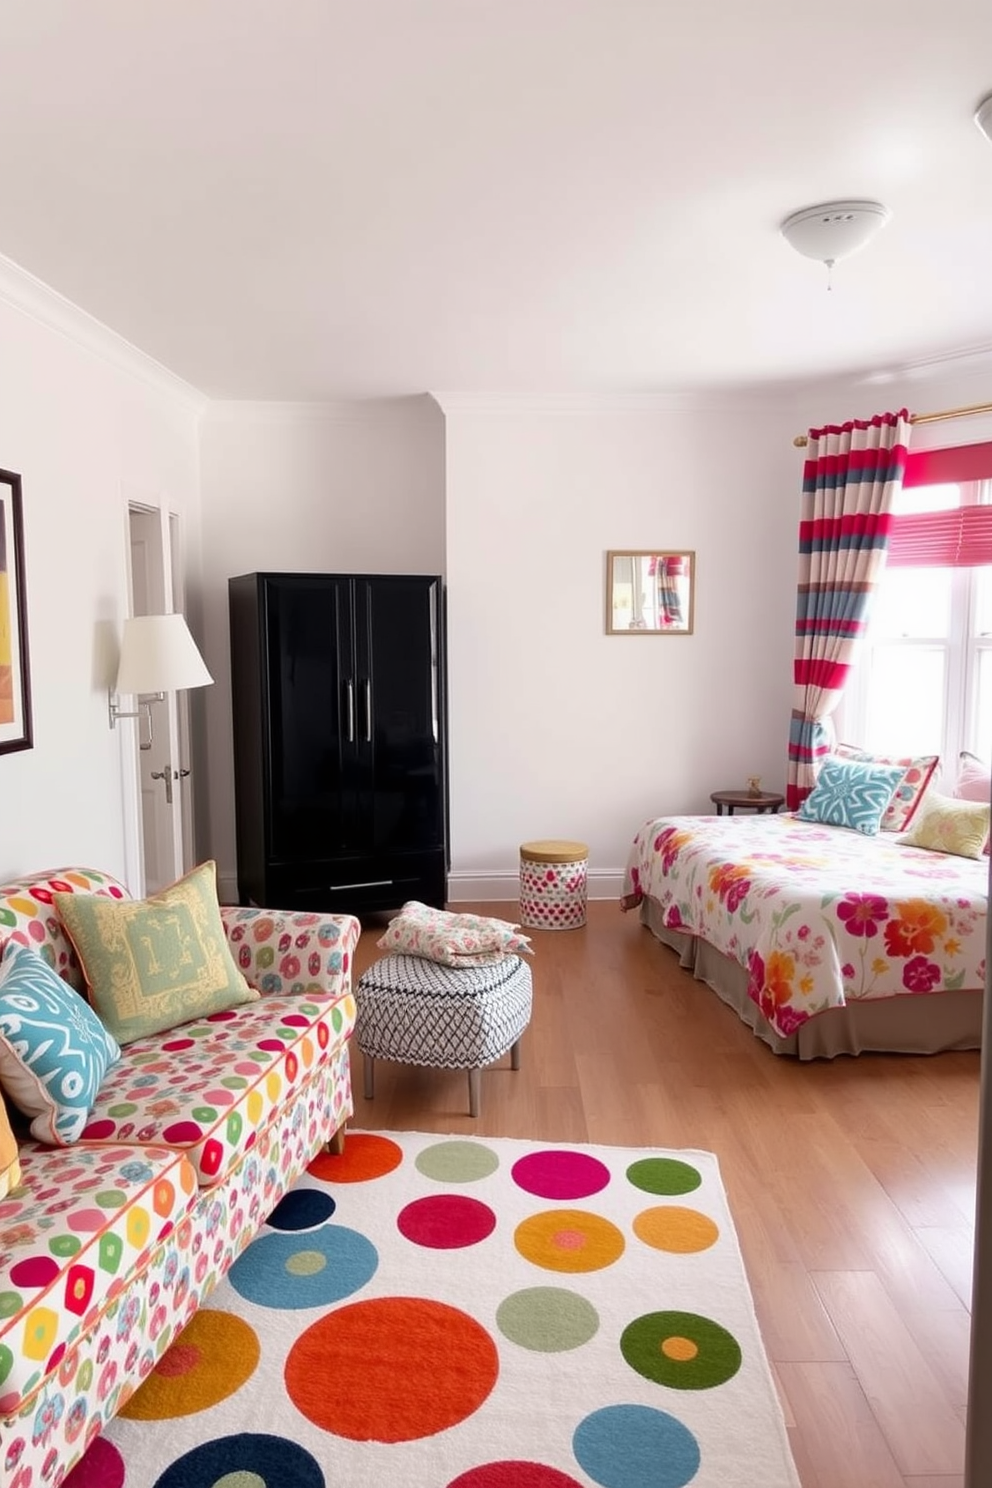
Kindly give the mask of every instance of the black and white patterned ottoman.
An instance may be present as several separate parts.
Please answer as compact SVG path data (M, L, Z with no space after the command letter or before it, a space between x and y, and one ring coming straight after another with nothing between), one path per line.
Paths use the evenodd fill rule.
M512 1069L519 1069L519 1041L531 1018L532 980L529 966L519 956L508 955L489 965L452 968L421 957L392 953L378 960L360 976L355 991L357 1011L355 1037L364 1057L364 1094L370 1100L374 1095L374 1060L378 1058L404 1063L469 1071L470 1115L477 1116L480 1106L480 1069L510 1051Z

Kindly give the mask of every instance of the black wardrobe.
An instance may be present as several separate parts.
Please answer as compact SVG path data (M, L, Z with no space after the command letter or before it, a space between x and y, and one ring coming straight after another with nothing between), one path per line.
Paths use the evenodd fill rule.
M446 902L448 849L443 585L439 576L254 573L229 579L238 873L240 901L268 907L356 913L397 908L411 898L442 908Z

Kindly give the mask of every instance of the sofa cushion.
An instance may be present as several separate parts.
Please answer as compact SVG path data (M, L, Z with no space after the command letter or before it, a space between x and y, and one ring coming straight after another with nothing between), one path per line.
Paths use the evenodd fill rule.
M201 1185L210 1187L224 1177L320 1059L350 1036L356 1016L352 993L334 994L311 989L307 994L285 997L266 996L255 1004L223 1012L129 1045L124 1058L109 1073L97 1096L82 1136L88 1142L160 1142L186 1150Z
M257 1000L258 995L234 964L221 919L216 888L216 865L208 860L168 888L144 900L115 902L95 896L56 894L53 899L82 965L91 1004L120 1043L128 1043L214 1012Z
M68 985L37 952L9 940L0 961L0 1084L11 1101L31 1120L31 1133L40 1141L63 1145L77 1141L93 1100L108 1068L121 1056L119 1046L78 992Z
M118 900L129 898L128 891L121 882L104 872L88 868L70 867L27 876L16 883L0 887L0 942L11 940L37 950L59 975L78 991L83 991L85 984L77 956L54 907L53 900L55 892L91 894Z
M111 1145L92 1148L49 1148L30 1141L21 1148L22 1185L0 1201L0 1414L14 1412L120 1291L127 1279L146 1264L152 1249L188 1211L198 1192L193 1170L183 1154L164 1148Z

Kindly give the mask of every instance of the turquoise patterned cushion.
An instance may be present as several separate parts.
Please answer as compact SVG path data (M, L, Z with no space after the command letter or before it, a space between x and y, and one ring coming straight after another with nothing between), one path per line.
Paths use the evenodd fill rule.
M843 760L828 756L822 764L813 790L800 805L798 814L802 819L856 830L866 835L874 835L878 832L883 815L896 789L905 774L904 765L886 766Z
M31 1133L39 1141L56 1145L68 1145L78 1140L107 1069L120 1058L120 1047L87 1004L35 951L8 940L0 966L0 1084L9 1100L31 1119Z

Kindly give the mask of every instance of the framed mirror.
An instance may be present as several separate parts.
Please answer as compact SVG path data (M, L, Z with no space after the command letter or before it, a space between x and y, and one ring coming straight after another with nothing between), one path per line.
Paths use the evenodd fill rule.
M693 630L694 580L695 554L691 551L661 550L643 551L618 550L607 553L606 594L606 634L689 635Z

